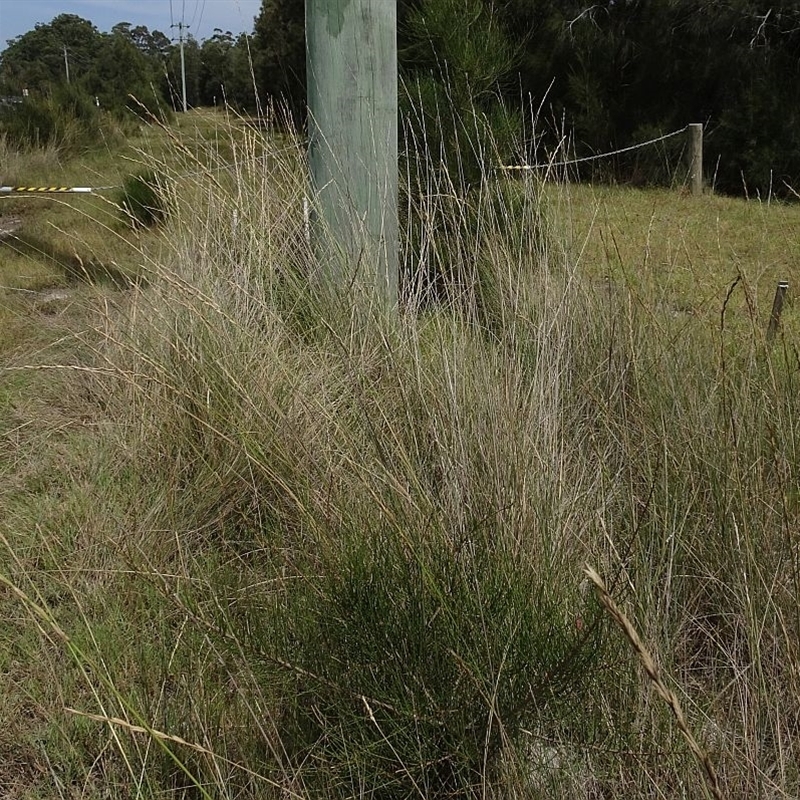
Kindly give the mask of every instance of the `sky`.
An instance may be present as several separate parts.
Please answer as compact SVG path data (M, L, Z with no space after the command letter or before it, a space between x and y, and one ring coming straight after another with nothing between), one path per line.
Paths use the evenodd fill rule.
M101 31L108 31L117 22L129 22L133 25L146 25L150 30L157 29L169 36L176 34L178 30L170 31L171 21L180 23L182 15L191 35L199 39L209 38L216 27L236 34L244 31L252 32L253 20L261 7L261 0L0 0L0 51L6 47L7 41L33 29L36 23L48 23L56 16L63 13L75 14L90 21Z

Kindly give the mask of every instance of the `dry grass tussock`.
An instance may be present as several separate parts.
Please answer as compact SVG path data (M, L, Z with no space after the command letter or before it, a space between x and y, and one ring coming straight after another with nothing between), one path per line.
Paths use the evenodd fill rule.
M3 166L0 172L0 185L19 185L28 181L34 176L38 178L40 174L55 173L63 157L56 145L50 145L27 152L23 152L12 146L4 135L0 137L0 162Z
M143 281L118 298L93 340L91 396L105 422L85 448L104 501L73 501L70 518L97 538L78 582L68 567L75 558L53 524L40 529L61 560L60 570L43 571L8 538L14 599L31 613L30 658L38 629L51 637L43 648L71 655L50 708L57 722L44 740L54 780L100 798L104 782L130 797L517 797L698 796L706 784L694 758L700 751L717 769L716 797L793 797L800 791L798 634L797 355L787 340L769 354L754 333L691 320L664 339L645 292L616 284L611 303L561 233L561 199L533 182L489 180L465 193L430 166L408 183L402 311L390 315L364 291L333 296L314 283L303 218L305 187L300 148L238 125L219 164L211 150L189 171L187 150L158 164L171 213L162 246L141 251ZM679 724L653 702L632 655L613 633L582 579L585 562L597 564L662 663L648 656L650 681L669 672L679 688L664 690Z

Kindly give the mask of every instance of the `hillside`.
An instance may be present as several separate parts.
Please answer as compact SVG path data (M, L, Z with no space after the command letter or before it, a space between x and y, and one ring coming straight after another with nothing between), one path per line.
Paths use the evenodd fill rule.
M798 312L791 298L799 284L800 206L664 191L513 180L471 203L458 226L439 218L407 260L424 266L430 252L476 280L453 305L431 304L389 318L362 296L334 306L308 292L300 150L289 141L220 114L193 112L177 127L144 129L126 147L62 162L55 153L7 154L4 163L29 182L117 184L140 167L157 170L171 215L160 229L131 228L107 195L0 200L0 449L0 776L0 794L8 798L576 797L702 797L707 778L685 738L687 730L719 775L718 797L795 797L800 791L799 558ZM596 598L584 570L595 567L650 653L637 652ZM677 725L641 666L651 657L687 714ZM790 284L780 331L771 344L765 337L777 281Z

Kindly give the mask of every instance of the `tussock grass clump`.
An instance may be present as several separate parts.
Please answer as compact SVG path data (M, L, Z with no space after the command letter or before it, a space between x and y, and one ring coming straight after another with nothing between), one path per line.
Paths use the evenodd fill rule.
M170 207L162 247L141 252L146 279L117 298L94 341L93 391L102 401L102 424L87 455L83 494L68 489L39 534L50 555L43 568L26 550L11 565L37 624L53 635L41 645L54 664L65 633L74 644L68 668L50 692L59 696L59 725L42 746L73 777L85 763L86 786L113 784L146 796L427 798L693 796L704 790L696 753L714 763L722 797L791 796L798 792L798 548L798 363L789 328L771 351L765 347L760 307L745 276L720 282L716 314L678 315L658 281L630 280L581 241L571 249L559 224L570 212L570 190L497 179L489 168L469 190L435 164L409 170L401 309L392 314L355 282L346 292L328 292L316 281L304 223L305 174L301 147L232 123L225 135L184 143L158 164ZM644 668L610 629L581 572L586 562L597 564L631 628L653 647ZM652 697L649 681L670 674L670 706L681 708L684 731ZM104 503L88 503L85 494L102 484Z
M117 335L125 374L142 376L119 387L139 429L138 458L149 464L157 517L166 514L179 528L180 551L147 535L136 547L163 564L190 553L180 601L230 665L240 659L263 694L281 698L273 710L283 752L280 763L259 767L297 772L314 792L402 797L419 790L428 796L470 796L497 781L502 758L527 728L555 724L556 708L580 695L603 648L575 620L592 618L574 580L581 552L556 507L565 502L557 473L541 466L559 462L565 423L557 409L568 376L574 319L563 294L568 272L563 263L545 264L536 186L520 186L531 223L505 242L500 232L497 195L477 193L468 200L479 226L452 238L454 260L496 263L492 298L466 286L417 313L409 283L402 313L388 316L367 296L352 295L349 306L330 306L324 294L308 293L309 258L302 228L302 182L288 156L266 151L258 164L243 159L233 185L214 174L203 220L180 210L195 206L205 178L176 191L175 261L159 265L148 288L134 297L135 325ZM210 583L200 577L221 560L236 567L216 569ZM584 472L578 459L562 468Z
M299 749L296 755L320 763L322 785L330 789L341 783L371 794L378 785L382 797L405 797L417 786L427 796L467 796L496 779L502 748L519 739L521 725L533 726L553 714L552 707L583 684L586 667L598 654L585 652L565 603L528 564L521 566L495 541L464 544L462 553L446 545L433 529L421 540L402 541L390 530L377 535L361 530L341 544L343 551L323 565L323 576L311 594L307 585L289 592L276 609L281 659L292 673L298 704L287 720L286 733ZM269 642L269 630L256 637Z
M124 179L120 194L119 204L128 220L134 225L140 225L146 227L151 227L163 221L167 214L163 191L159 187L159 179L154 171L128 176Z

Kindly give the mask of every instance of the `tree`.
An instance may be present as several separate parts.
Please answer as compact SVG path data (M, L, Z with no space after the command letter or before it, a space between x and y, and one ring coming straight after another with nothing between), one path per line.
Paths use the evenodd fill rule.
M96 55L81 82L90 95L97 97L103 108L120 109L131 104L130 97L134 97L153 111L164 99L156 89L158 82L158 61L149 57L116 25L111 35L103 35Z
M144 55L153 60L162 60L168 55L171 45L169 38L159 30L150 31L146 26L141 25L133 26L127 22L120 22L112 27L111 33L120 35L132 42Z
M235 45L230 54L230 65L229 98L235 105L244 109L257 110L259 106L259 99L257 91L257 86L254 81L252 45L253 36L246 33L242 33L237 37Z
M260 92L284 104L293 119L298 122L305 118L306 55L305 50L305 0L263 0L260 11L255 20L253 48L255 54L254 65Z
M405 30L406 42L403 55L403 72L407 89L403 102L406 132L413 140L404 151L418 150L421 142L426 142L426 158L446 165L451 179L462 179L467 186L479 178L487 159L495 159L497 147L508 157L519 127L502 102L503 83L514 71L518 56L516 47L502 24L493 3L486 0L420 0L406 8Z
M12 40L5 51L0 55L0 84L5 92L19 94L25 89L38 94L44 93L51 86L66 81L65 50L71 69L71 77L77 78L92 62L96 56L101 43L101 35L92 23L73 14L61 14L47 24L37 24L34 29Z
M800 176L800 149L798 143L800 12L796 0L729 0L717 3L699 3L694 0L607 0L591 3L580 0L509 0L497 7L515 41L523 43L518 84L523 96L530 95L535 107L542 102L549 117L565 124L567 131L557 130L549 142L556 144L563 133L571 134L578 155L600 152L640 141L694 122L705 122L707 162L715 164L717 188L741 192L742 179L763 190ZM646 163L658 161L652 149L614 160L597 162L591 168L612 169L623 179ZM679 164L680 140L673 140L672 164ZM542 140L543 119L536 139Z
M215 29L213 36L203 42L200 51L200 102L204 105L218 105L224 102L239 108L255 108L256 100L250 70L249 42L246 34L241 34L235 39L230 31L224 32L220 29Z

